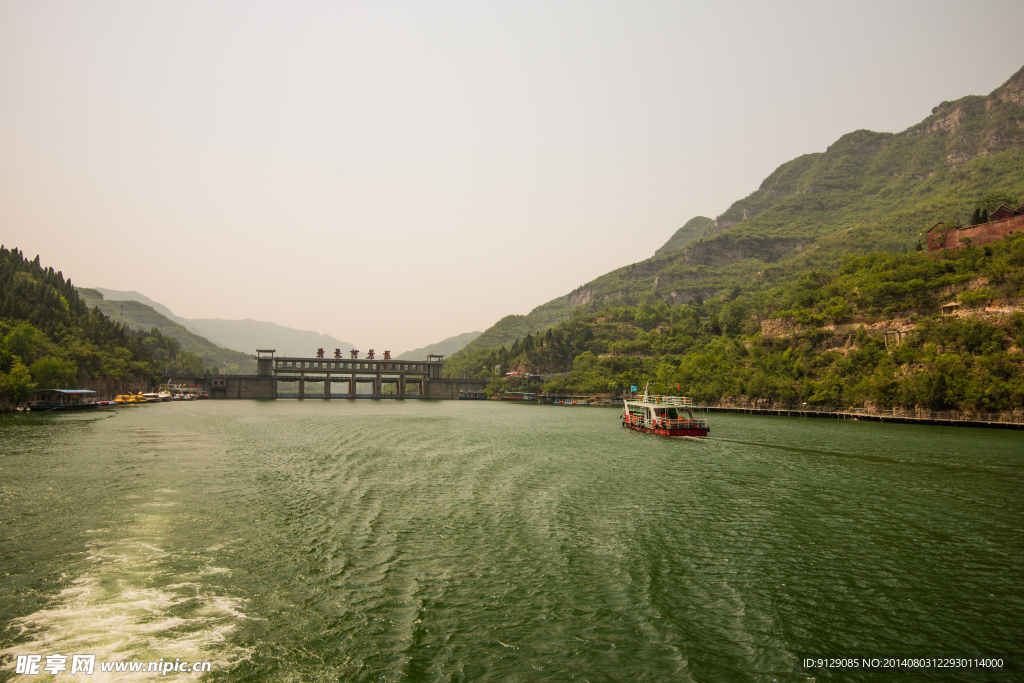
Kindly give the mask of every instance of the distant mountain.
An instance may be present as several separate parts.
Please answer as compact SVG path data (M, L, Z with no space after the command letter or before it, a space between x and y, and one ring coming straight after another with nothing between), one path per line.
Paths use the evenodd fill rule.
M250 319L236 320L214 319L188 319L188 328L226 347L236 349L248 349L251 354L257 349L276 349L279 355L304 356L313 356L318 348L324 348L328 355L333 355L333 349L341 349L347 358L348 350L355 347L349 342L339 340L331 336L313 331L304 331L286 327L270 322L255 321Z
M506 315L463 350L507 345L568 318L577 309L588 311L611 305L637 305L643 302L677 304L723 295L734 296L736 291L769 290L819 268L837 269L846 257L878 252L903 253L918 248L922 232L940 221L968 223L976 203L990 193L1022 194L1024 187L1024 75L1023 68L988 96L969 96L937 105L924 120L897 134L859 130L844 135L822 152L802 155L779 166L753 193L736 201L708 227L704 217L691 220L650 259L619 268L534 309L527 315Z
M278 325L274 323L250 320L202 319L186 319L176 315L165 306L135 291L119 291L96 287L93 291L98 292L109 306L116 301L132 301L144 304L163 317L178 324L193 334L204 338L217 345L243 353L250 357L257 349L272 348L277 350L279 355L288 354L294 356L313 356L319 347L329 351L339 348L345 353L354 346L349 342L341 341L331 336L312 331L304 331ZM161 329L162 332L178 338L176 334ZM108 313L115 320L119 319L112 313ZM115 306L114 311L119 313L119 309Z
M252 353L245 353L220 347L159 311L154 306L131 299L107 300L99 289L78 288L79 295L89 308L96 307L114 322L123 323L132 329L147 331L156 328L164 335L172 337L177 340L182 350L197 354L210 369L215 367L222 372L234 374L245 374L255 371L256 365ZM158 304L162 310L168 310Z
M479 331L475 331L462 334L448 338L440 342L402 353L395 358L399 360L420 360L429 354L451 355L460 350L473 341L483 333Z
M187 320L177 316L165 306L135 291L120 291L96 287L90 289L102 295L102 299L108 302L115 301L133 301L142 303L147 305L155 311L170 320L187 327Z

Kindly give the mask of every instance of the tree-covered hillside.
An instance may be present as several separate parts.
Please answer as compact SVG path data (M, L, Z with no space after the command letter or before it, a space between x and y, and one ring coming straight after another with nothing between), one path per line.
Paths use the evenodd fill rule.
M672 253L681 249L709 234L715 228L715 220L702 216L692 218L674 233L670 239L660 248L655 252L655 256Z
M87 306L98 308L111 318L133 329L141 331L157 330L163 335L176 339L181 349L200 358L203 366L210 368L214 371L234 374L254 372L256 365L252 355L220 347L203 337L192 332L178 322L170 319L149 305L132 300L109 301L97 290L82 288L77 290Z
M1019 194L1024 187L1024 68L989 96L970 96L938 105L926 119L899 134L862 131L846 134L822 153L807 154L781 165L750 195L736 202L703 231L709 234L680 245L691 231L673 237L653 258L618 269L534 309L528 316L506 316L468 346L466 351L509 344L567 317L578 307L590 313L610 305L636 306L650 297L674 305L717 296L737 286L747 292L791 282L814 269L839 267L847 256L878 252L907 253L916 249L921 233L940 221L967 223L979 198L992 193ZM708 225L697 218L691 227Z
M543 386L543 390L561 393L618 393L623 388L653 382L658 392L689 395L705 402L731 400L743 403L810 404L840 407L959 409L985 412L1010 411L1024 407L1024 246L1024 235L1011 235L1007 240L980 247L969 246L938 260L916 252L847 257L839 269L815 269L788 284L744 293L739 286L714 297L676 305L651 295L638 306L608 306L592 312L579 307L572 317L536 335L528 334L508 347L470 350L445 365L448 376L492 377L492 394L522 382L503 377L509 370L533 374L566 373ZM958 316L942 316L940 305L959 303ZM886 341L885 331L889 326L908 334Z
M62 273L41 265L39 257L29 261L19 250L0 247L0 402L21 403L35 388L77 388L92 386L101 380L114 387L153 386L158 382L166 364L181 361L192 362L195 370L202 371L202 362L183 353L175 340L156 331L135 332L112 321L97 309L90 309Z

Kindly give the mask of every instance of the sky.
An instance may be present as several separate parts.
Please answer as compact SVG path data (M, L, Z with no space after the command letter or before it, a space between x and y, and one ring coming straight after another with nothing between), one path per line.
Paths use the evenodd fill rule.
M825 147L853 129L898 132L925 118L939 102L992 91L1024 65L1024 44L1013 38L1024 19L1020 0L807 2L397 2L183 2L0 0L0 242L63 272L75 285L141 292L186 318L249 318L324 333L361 346L406 351L467 331L484 330L506 314L523 313L617 268L648 258L691 216L718 216L787 160Z

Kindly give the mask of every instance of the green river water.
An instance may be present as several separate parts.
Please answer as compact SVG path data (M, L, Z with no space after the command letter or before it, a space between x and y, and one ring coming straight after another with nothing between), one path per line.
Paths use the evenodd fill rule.
M221 681L595 681L1021 680L1024 637L1024 436L1021 432L712 414L710 438L666 438L624 430L615 409L452 401L194 401L78 413L0 415L0 680L50 680L14 673L16 655L92 653L100 660L210 660L211 673L156 677ZM1003 669L803 670L797 657L985 656L1004 658ZM58 680L154 680L154 674L100 674L61 675Z

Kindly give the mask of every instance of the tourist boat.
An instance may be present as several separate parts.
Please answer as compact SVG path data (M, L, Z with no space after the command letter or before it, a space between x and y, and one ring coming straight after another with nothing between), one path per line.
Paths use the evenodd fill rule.
M162 400L158 392L154 392L140 394L141 396L147 403L152 403L161 402Z
M707 420L694 418L692 410L693 406L692 399L687 397L649 395L646 388L644 394L640 397L625 400L622 421L623 426L640 431L669 436L707 436L709 432Z
M127 394L125 395L119 395L115 397L114 402L116 404L122 405L125 404L136 404L141 403L146 401L137 396L132 394Z
M85 400L95 391L87 390L38 389L30 397L28 403L29 411L60 411L90 409L97 408L99 404Z
M169 402L172 400L172 396L170 392L166 390L162 390L157 394L162 402Z
M536 401L536 393L528 392L506 392L501 396L501 400L510 401Z
M486 394L482 391L459 391L457 398L460 400L486 400L487 398Z

